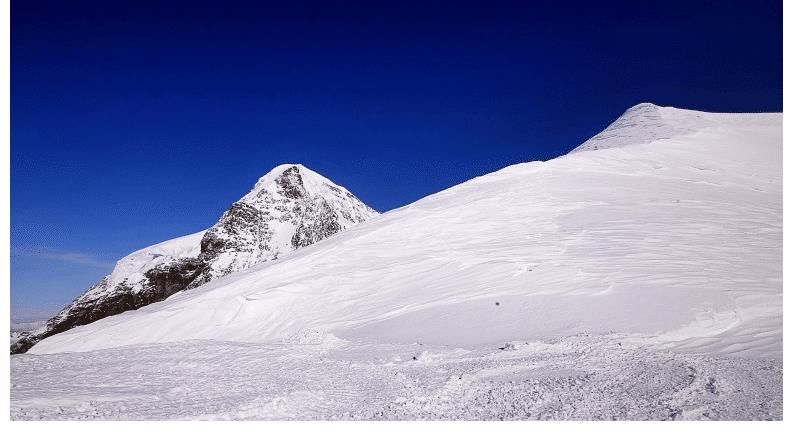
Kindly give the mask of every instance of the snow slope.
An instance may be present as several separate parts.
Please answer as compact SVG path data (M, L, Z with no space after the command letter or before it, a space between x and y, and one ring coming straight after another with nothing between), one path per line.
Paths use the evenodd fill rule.
M206 230L173 239L138 250L119 260L111 273L107 276L108 286L115 286L125 282L136 287L144 281L146 272L160 265L183 258L194 258L199 256L201 249L201 240ZM82 298L86 300L102 295L103 291L88 291Z
M204 340L243 342L317 342L334 336L353 342L408 344L416 342L457 347L500 344L514 340L532 341L581 333L618 334L630 343L683 352L779 359L782 349L782 134L780 114L714 114L643 104L628 110L619 120L566 156L549 161L520 164L472 180L377 217L305 249L175 295L162 302L70 330L43 340L30 351L37 354L103 349L129 345Z

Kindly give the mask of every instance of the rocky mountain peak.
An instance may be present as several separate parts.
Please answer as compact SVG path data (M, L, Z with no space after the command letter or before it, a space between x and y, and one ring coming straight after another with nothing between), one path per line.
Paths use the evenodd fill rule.
M292 199L299 199L305 196L306 192L301 174L300 168L297 166L293 166L283 171L275 180L276 183L280 189L279 194Z
M377 212L363 203L348 190L300 164L284 164L276 167L259 179L252 190L230 206L213 226L202 232L158 244L133 253L118 262L113 272L76 299L38 330L22 338L11 347L11 353L24 352L45 337L116 314L160 301L182 290L195 288L213 280L267 261L276 259L295 250L315 243L373 217Z

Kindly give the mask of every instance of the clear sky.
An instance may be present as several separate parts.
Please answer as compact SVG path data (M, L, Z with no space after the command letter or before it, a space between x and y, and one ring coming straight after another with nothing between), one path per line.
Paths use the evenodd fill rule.
M722 112L782 111L782 1L752 1L504 2L371 2L109 1L15 0L11 6L11 255L12 309L19 319L58 309L110 271L114 261L139 248L208 227L262 175L279 163L300 162L347 188L377 210L386 211L464 181L514 163L552 158L568 151L603 128L627 108L640 102Z

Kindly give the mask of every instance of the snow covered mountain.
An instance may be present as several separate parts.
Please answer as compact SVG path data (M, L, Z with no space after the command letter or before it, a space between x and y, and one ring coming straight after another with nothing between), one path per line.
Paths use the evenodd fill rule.
M32 331L39 328L47 322L44 320L28 322L14 322L12 318L10 329L10 344L12 345L20 339Z
M473 180L376 217L306 248L172 295L164 301L119 314L46 338L25 354L11 356L11 419L136 419L451 420L780 420L782 416L782 131L780 114L713 114L642 104L630 109L604 131L568 155L546 162L519 164ZM262 252L252 234L224 234L224 227L212 228L207 248L228 250L214 268L241 268L252 253ZM291 236L272 234L284 248L306 236L296 227ZM186 245L168 246L162 254L195 253ZM295 181L289 173L281 181Z
M135 252L119 260L112 272L36 330L27 334L18 335L16 341L12 340L11 353L25 352L43 338L114 315L161 301L180 291L197 287L228 274L249 268L259 263L277 259L295 250L315 243L378 214L344 188L301 165L285 164L277 167L258 180L253 189L230 207L213 226L206 230L151 246Z
M567 155L549 161L520 164L469 181L377 217L309 248L173 295L167 300L54 335L32 348L31 353L77 352L131 345L194 340L309 343L338 341L407 344L416 342L466 348L587 333L618 336L625 341L681 352L778 358L782 351L782 143L781 114L716 114L643 104L631 108L608 128ZM279 190L260 197L256 189L202 237L201 254L210 254L231 242L236 251L205 265L210 276L246 267L260 256L276 256L277 248L264 246L254 238L277 238L283 249L314 241L340 229L325 221L336 205L313 204L307 233L293 223L295 233L266 235L255 230L258 202L278 194L282 203L304 200L292 174L280 172ZM337 217L351 224L371 214L360 204L358 210ZM225 228L246 231L230 242ZM222 220L233 214L245 227ZM352 196L341 189L336 203ZM259 182L270 189L272 175Z

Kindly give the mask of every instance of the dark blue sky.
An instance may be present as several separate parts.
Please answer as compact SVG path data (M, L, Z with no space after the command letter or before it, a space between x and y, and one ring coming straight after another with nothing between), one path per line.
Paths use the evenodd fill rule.
M563 154L603 128L629 106L643 102L721 112L782 111L782 1L580 2L291 2L55 1L15 0L11 8L11 171L12 307L17 311L58 308L99 279L115 260L138 248L208 227L263 174L279 163L300 162L346 187L379 211L392 209L471 178L517 162L548 159Z

